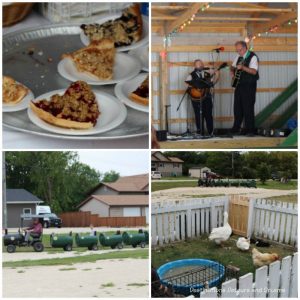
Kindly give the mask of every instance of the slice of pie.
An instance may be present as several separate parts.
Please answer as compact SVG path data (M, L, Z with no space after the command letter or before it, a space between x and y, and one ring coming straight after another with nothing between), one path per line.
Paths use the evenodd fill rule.
M12 78L7 76L3 76L3 92L2 90L3 98L3 103L8 104L16 105L17 103L21 102L28 93L28 89L24 86L23 85L18 83Z
M62 58L68 58L72 59L76 67L79 72L83 72L93 76L98 79L104 80L108 80L112 79L113 75L113 70L115 58L115 50L113 41L110 39L103 39L98 41L94 41L88 46L69 54L64 54Z
M72 83L62 96L57 94L51 96L50 100L42 100L30 103L30 107L37 116L43 120L53 125L66 128L81 129L89 129L96 125L100 113L95 95L87 83L81 81L77 81Z
M101 24L82 24L80 28L84 31L85 35L89 37L90 41L100 40L104 38L110 38L114 40L115 47L127 46L133 43L138 41L142 38L143 26L143 22L140 10L140 7L138 3L136 3L131 6L125 9L122 13L121 17L106 22Z
M148 105L149 105L149 76L147 76L147 77L135 91L130 94L130 99L137 103L138 103L145 106Z

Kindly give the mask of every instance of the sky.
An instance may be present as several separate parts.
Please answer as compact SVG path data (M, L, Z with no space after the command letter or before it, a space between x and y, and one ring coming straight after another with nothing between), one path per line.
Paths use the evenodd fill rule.
M101 150L93 151L95 150L86 151L82 150L77 152L79 156L79 160L100 172L103 173L107 171L113 170L117 172L122 176L141 174L149 172L149 153L147 150L129 151L124 150L120 151L112 150Z

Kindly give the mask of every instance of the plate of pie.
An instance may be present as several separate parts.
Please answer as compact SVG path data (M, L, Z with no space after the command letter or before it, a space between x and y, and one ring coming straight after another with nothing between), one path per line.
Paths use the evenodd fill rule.
M31 90L26 87L22 84L16 81L11 77L7 76L3 76L2 101L3 99L2 107L2 111L5 112L14 112L23 110L27 109L28 105L29 105L30 101L34 99L34 96Z
M149 41L148 36L149 35L148 22L146 17L142 17L139 4L136 3L123 10L121 14L113 14L102 18L91 24L82 24L81 29L80 38L83 44L87 46L93 41L105 38L112 38L114 42L117 51L119 52L126 51L146 45Z
M71 53L64 54L58 65L58 71L61 76L71 81L81 80L93 85L101 85L114 84L119 82L136 76L141 71L141 64L139 60L127 54L121 53L115 53L115 49L113 41L110 39L101 39L103 40L93 42L88 46L80 49Z
M134 49L131 50L127 53L130 55L139 59L142 65L142 70L148 72L149 72L149 46L145 46L147 45Z
M149 76L147 73L142 73L137 76L127 81L118 83L115 87L115 94L119 100L123 102L126 105L134 109L144 112L149 112L149 82L148 84Z
M106 93L98 91L93 91L87 83L82 81L76 81L71 84L67 90L62 89L49 92L40 96L30 103L28 110L28 117L33 123L44 130L64 135L92 135L102 133L113 129L120 125L126 119L127 113L126 107L115 97Z

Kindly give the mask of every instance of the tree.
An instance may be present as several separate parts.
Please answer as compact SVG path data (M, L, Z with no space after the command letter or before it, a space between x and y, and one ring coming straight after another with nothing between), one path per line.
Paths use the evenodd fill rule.
M110 170L109 172L105 172L103 177L102 182L114 182L119 179L120 175L119 173L114 171L115 170Z
M269 179L270 179L271 175L271 170L270 166L266 163L263 162L259 164L257 168L257 173L258 177L263 184Z
M41 151L37 152L6 152L6 159L7 188L23 188L27 190L43 200L45 205L50 205L54 212L70 211L75 210L77 205L86 197L86 193L100 182L101 174L94 169L85 164L79 162L77 153L68 151L56 151L50 152Z

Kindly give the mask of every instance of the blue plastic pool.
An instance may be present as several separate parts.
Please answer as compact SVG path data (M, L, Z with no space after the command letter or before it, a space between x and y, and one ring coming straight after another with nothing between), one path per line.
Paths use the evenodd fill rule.
M158 268L157 272L161 280L162 284L167 285L171 285L175 293L186 295L195 294L200 292L204 287L206 281L209 287L217 286L220 281L225 275L225 267L217 262L211 260L203 259L184 259L182 260L178 260L167 263ZM191 270L191 272L187 271L182 273L179 272L172 276L172 271L180 270L184 270L185 267ZM205 273L199 275L197 272L209 272L209 275L206 280L202 278L205 277Z

